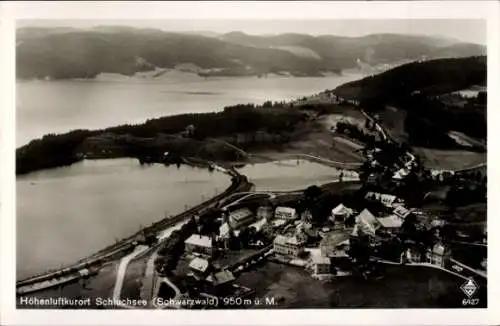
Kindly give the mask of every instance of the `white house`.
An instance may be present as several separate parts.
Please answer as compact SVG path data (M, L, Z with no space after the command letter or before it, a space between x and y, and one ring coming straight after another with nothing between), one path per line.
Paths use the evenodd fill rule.
M226 222L221 225L219 229L219 233L218 240L222 240L223 242L224 248L227 249L229 248L229 242L231 238L232 234L234 236L238 236L239 232L238 230L233 230L231 226Z
M402 205L401 206L397 206L393 211L394 214L403 219L404 219L412 213L412 210L409 209Z
M321 256L322 255L313 255L311 259L311 263L314 275L330 274L330 264L331 266L330 258Z
M381 202L384 206L389 207L393 207L393 205L399 202L399 200L395 195L376 193L378 192L368 192L365 197L365 199L370 200L375 200Z
M386 217L377 218L377 220L383 230L392 233L396 232L400 230L403 223L403 220L398 216L394 214L390 214L392 215L384 216Z
M277 207L275 211L275 218L280 219L290 220L294 220L298 218L296 211L294 208L281 206L279 207Z
M426 257L431 264L434 264L438 266L444 266L446 260L450 257L450 253L449 249L445 247L441 244L435 244L432 249L427 252Z
M209 267L209 262L205 259L204 259L196 257L190 262L189 266L195 278L201 279L205 277L208 271Z
M292 256L297 257L303 252L303 248L304 242L300 240L295 236L290 236L292 237L281 235L277 235L273 243L274 251L279 254L287 256Z
M193 253L195 252L207 255L212 255L213 249L212 244L212 240L210 237L197 234L192 234L185 242L186 252Z
M379 223L375 217L368 209L364 209L360 214L356 216L355 220L357 225L363 232L371 235L375 235L375 232L380 228L380 224Z
M354 211L350 208L346 207L345 205L341 203L333 209L332 208L330 219L332 222L339 221L343 221L354 213Z

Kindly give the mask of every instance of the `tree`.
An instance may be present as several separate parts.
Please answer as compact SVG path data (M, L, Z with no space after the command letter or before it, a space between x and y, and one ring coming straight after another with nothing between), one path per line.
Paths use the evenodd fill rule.
M371 128L371 123L370 119L366 118L365 120L365 124L364 125L366 129L370 130Z
M486 104L487 102L487 92L483 91L480 91L478 94L476 99L477 103L482 104Z
M247 248L249 247L250 239L250 233L248 228L244 228L240 230L240 232L238 238L242 247L243 248Z
M306 200L311 199L315 199L319 197L322 193L322 189L315 185L311 185L313 186L310 186L304 190L304 196Z
M355 218L354 214L352 214L348 216L344 221L344 226L347 228L353 227L355 224Z
M415 240L417 237L417 230L416 226L417 220L415 215L413 214L409 214L405 219L402 224L401 229L401 235L404 239L408 239Z
M363 233L364 232L359 228L357 237L351 237L350 242L350 247L348 253L351 258L354 262L356 267L356 271L361 274L364 274L367 270L369 266L370 258L372 254L372 249L369 242L369 236Z
M165 261L164 257L160 256L161 257L157 257L154 262L155 270L160 274L164 274L165 268Z

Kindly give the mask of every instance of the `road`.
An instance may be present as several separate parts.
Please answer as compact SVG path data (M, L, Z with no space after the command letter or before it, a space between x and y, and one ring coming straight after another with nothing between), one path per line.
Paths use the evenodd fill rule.
M461 273L456 272L446 268L429 263L407 263L403 264L396 262L389 261L381 259L380 259L376 262L380 263L392 265L411 266L409 267L416 266L431 268L441 270L446 272L450 274L452 274L465 280L466 280L470 279L468 275L466 276Z
M223 206L221 209L224 210L228 209L228 208L237 204L244 200L257 195L267 195L269 200L276 198L276 196L274 193L270 192L255 192L253 193L248 193L244 195L244 196L233 201Z
M361 113L368 119L375 124L376 127L379 132L384 140L389 140L396 143L396 142L382 126L377 122L368 114L363 110L361 108ZM483 162L467 168L453 170L454 173L464 172L468 172L472 171L476 169L481 169L487 166L487 162ZM415 156L411 153L409 151L405 154L411 159L405 164L408 168L415 159ZM435 170L438 171L442 171L440 170Z
M155 270L154 263L159 254L155 251L150 257L147 263L145 272L142 281L142 285L140 293L140 298L147 301L147 307L150 308L152 304L152 300L155 281Z
M116 302L120 302L118 305L129 309L129 306L120 303L121 296L121 294L123 283L127 268L130 262L135 258L149 249L149 247L147 246L138 245L132 253L122 258L118 267L117 272L113 294L113 298Z

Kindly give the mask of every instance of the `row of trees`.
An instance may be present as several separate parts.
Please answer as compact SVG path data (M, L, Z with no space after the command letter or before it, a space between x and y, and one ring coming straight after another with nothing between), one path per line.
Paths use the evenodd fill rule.
M226 107L223 112L198 114L187 114L172 116L149 120L143 124L131 125L124 125L98 130L77 130L58 135L52 134L45 136L41 139L34 140L16 151L16 173L20 174L42 169L72 164L80 159L77 154L77 149L88 137L106 133L118 135L129 135L132 140L123 140L113 145L119 145L124 152L136 155L145 156L149 153L169 151L182 155L187 151L191 153L197 153L201 145L195 141L204 139L208 137L216 137L244 133L253 133L259 130L265 131L271 134L283 135L294 130L297 124L303 120L302 112L292 109L258 107L250 104ZM174 139L158 141L159 145L153 142L151 146L132 141L134 137L153 138L161 134L176 134L185 130L188 125L197 126L193 135L194 140L175 141ZM221 145L215 154L234 155L233 150L229 151ZM286 141L286 137L280 139Z
M362 142L367 144L367 146L374 146L376 139L375 134L368 134L364 132L364 130L357 125L348 123L347 122L339 121L336 125L336 131L340 133L361 141Z
M176 230L172 232L172 233L160 250L158 252L158 256L154 262L156 271L161 274L167 274L172 272L176 267L181 256L183 255L185 247L185 241L196 229L197 225L193 217L189 222L182 226L180 230Z

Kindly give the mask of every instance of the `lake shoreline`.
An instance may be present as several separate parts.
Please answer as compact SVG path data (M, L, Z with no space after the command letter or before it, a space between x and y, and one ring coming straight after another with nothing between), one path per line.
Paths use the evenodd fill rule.
M78 261L58 270L54 271L44 272L17 280L16 287L22 286L52 278L77 272L82 269L87 269L97 265L102 265L109 259L116 258L116 253L125 252L133 247L133 242L143 235L151 234L155 234L169 226L177 223L190 216L195 212L208 206L229 195L242 189L246 189L250 185L245 177L241 175L234 169L228 169L225 173L231 176L231 184L224 191L205 201L197 205L174 216L167 216L138 231L131 235L126 237L111 245L107 246L100 250L83 258ZM191 164L187 160L185 164L195 167L202 168L203 164L201 161ZM210 166L210 163L206 163L205 167Z

